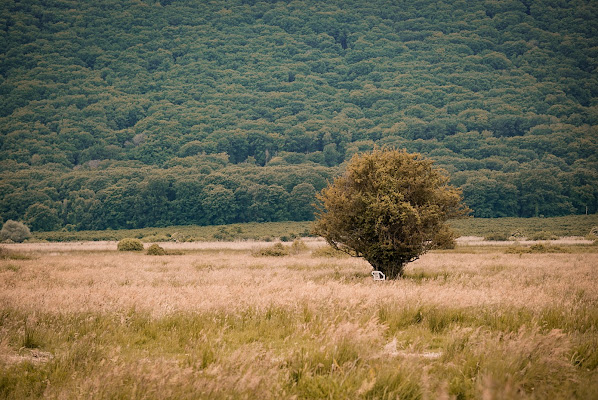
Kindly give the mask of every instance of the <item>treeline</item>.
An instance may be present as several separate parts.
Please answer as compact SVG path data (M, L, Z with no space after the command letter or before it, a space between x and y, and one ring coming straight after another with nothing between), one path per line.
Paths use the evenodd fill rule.
M229 163L227 154L195 156L186 166L181 162L175 167L165 169L128 162L104 162L92 168L86 167L72 171L64 168L37 168L25 169L7 174L0 185L0 214L3 218L24 221L33 231L125 229L179 225L214 225L249 222L292 221L313 220L315 196L343 168L322 166L314 163L289 164L281 157L264 167ZM596 208L597 173L580 164L565 173L547 159L543 162L529 163L521 170L500 170L484 168L473 171L453 172L453 184L462 188L466 202L477 217L514 216L530 217L584 213L586 205Z
M34 215L54 215L53 223L34 225L44 229L69 226L75 229L131 227L177 223L211 223L307 218L311 215L293 211L292 192L302 182L320 188L310 181L289 183L284 180L298 170L325 179L336 174L353 154L386 144L421 152L449 170L477 216L546 216L598 212L598 27L598 3L590 1L518 0L461 2L432 0L230 1L163 0L159 1L6 0L0 6L0 200L3 219L35 220ZM222 188L234 193L246 184L262 194L237 195L233 208L181 207L183 200L208 205L211 191L223 195ZM142 207L146 186L169 187L162 199ZM261 211L266 200L278 198L287 211ZM86 217L70 217L74 203L97 211L84 213ZM239 181L235 184L210 181L219 174ZM220 160L217 168L205 164L210 156ZM82 182L80 186L60 183L73 180Z
M63 228L69 230L91 230L137 228L152 226L191 225L216 225L247 222L296 221L312 220L314 211L315 193L323 188L334 173L334 169L315 166L307 170L305 166L263 167L227 164L228 155L212 155L196 160L197 164L190 168L178 167L166 170L140 165L136 167L126 166L80 170L67 172L58 170L27 170L16 173L0 187L4 199L0 206L0 213L6 219L23 219L33 231L48 231Z

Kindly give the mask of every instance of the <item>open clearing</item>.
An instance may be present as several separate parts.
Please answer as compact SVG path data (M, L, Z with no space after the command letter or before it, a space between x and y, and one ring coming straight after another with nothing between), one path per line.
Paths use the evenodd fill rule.
M255 250L272 243L163 244L181 255L155 256L117 251L114 242L10 245L9 255L0 260L0 398L263 398L369 398L434 399L438 398L529 399L589 399L598 397L598 247L585 244L546 245L531 254L526 247L467 245L464 241L455 250L431 252L407 267L404 280L373 282L368 264L359 258L317 256L321 242L313 241L301 252L282 257L254 257Z

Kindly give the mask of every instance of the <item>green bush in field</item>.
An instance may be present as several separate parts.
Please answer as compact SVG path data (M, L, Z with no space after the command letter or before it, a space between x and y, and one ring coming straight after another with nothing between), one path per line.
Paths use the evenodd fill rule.
M10 241L19 243L30 237L31 235L29 228L27 226L20 222L12 220L7 220L0 231L0 241Z
M294 254L298 254L302 252L307 251L308 249L307 245L300 239L295 239L292 244L291 247L291 252Z
M125 238L121 240L118 243L117 247L118 251L143 251L144 247L142 242L138 239L130 238Z
M509 237L508 237L507 233L501 232L495 232L489 234L484 237L484 240L491 241L507 241Z
M437 233L436 240L434 247L436 249L454 249L456 246L456 235L453 231L449 230L442 230Z
M555 235L550 232L544 231L540 231L542 232L537 232L532 235L531 235L530 239L533 240L555 240L559 237Z
M572 251L568 248L560 247L559 246L547 245L540 243L533 245L529 247L519 246L512 246L506 249L504 253L511 254L532 254L555 253L569 253Z
M147 249L146 254L149 255L167 255L167 251L163 248L157 244L153 244Z
M146 243L161 242L166 242L172 239L165 235L149 235L151 236L146 236L142 238L142 241Z
M289 248L285 246L281 243L277 243L273 245L266 248L261 249L253 253L254 256L273 256L277 257L286 256L290 254Z

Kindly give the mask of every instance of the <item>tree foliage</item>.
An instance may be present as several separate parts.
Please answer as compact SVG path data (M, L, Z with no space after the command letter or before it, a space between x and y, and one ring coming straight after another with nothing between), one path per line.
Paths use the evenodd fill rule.
M22 242L31 236L29 228L27 226L20 222L12 220L7 220L0 231L0 240L4 241L7 240L18 243Z
M322 191L318 198L323 206L314 226L314 232L322 236L335 248L364 258L377 270L381 271L389 278L401 277L405 264L414 260L433 247L446 244L448 227L443 223L448 219L464 215L468 210L462 205L460 191L448 185L448 178L441 170L434 168L431 161L423 158L418 154L410 154L403 150L383 150L377 149L372 152L354 156L348 165L345 173Z
M33 230L118 228L166 225L310 218L306 188L293 189L304 182L318 190L356 153L371 150L374 145L399 147L434 158L438 165L451 172L452 183L463 188L465 202L473 208L476 216L549 216L598 211L598 73L598 38L594 21L598 20L598 3L589 1L486 1L306 0L301 2L232 0L226 2L185 0L167 1L5 0L0 5L0 217L26 221ZM537 181L527 179L544 170L551 172Z
M132 238L125 238L121 240L120 240L117 245L117 250L120 251L143 251L144 249L143 243L138 239Z

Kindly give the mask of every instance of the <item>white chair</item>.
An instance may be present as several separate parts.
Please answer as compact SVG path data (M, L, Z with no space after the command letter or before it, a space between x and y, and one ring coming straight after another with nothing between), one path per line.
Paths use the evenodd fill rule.
M371 273L373 277L374 281L384 281L385 279L385 275L380 271L372 271L372 273Z

